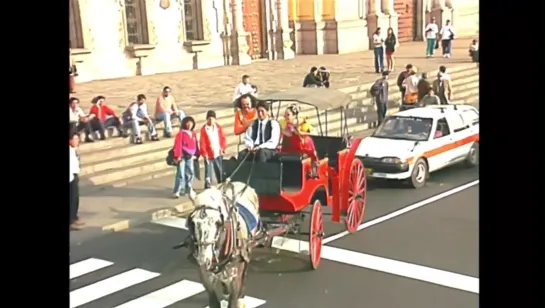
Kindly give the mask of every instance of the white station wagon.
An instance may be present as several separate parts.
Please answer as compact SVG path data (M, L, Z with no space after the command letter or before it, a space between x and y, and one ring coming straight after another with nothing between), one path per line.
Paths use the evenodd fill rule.
M356 156L362 160L369 178L408 180L409 184L415 188L419 188L425 185L430 173L448 166L462 162L471 168L479 165L479 110L469 105L436 105L399 112L387 117L371 136L362 140L356 152Z

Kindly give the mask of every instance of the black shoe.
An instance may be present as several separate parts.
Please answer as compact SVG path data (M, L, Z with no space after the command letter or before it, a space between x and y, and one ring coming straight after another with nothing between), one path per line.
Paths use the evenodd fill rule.
M166 138L171 138L172 136L172 134L170 133L165 133L164 136Z
M159 137L156 135L155 136L151 136L151 141L160 141Z
M100 136L100 140L106 140L106 136L105 135L101 135L103 136Z
M86 137L85 140L86 143L93 143L94 141L94 139L90 137Z
M138 137L135 137L134 142L134 144L143 144L142 138Z
M207 189L211 188L211 183L207 181L208 182L205 182L204 188Z

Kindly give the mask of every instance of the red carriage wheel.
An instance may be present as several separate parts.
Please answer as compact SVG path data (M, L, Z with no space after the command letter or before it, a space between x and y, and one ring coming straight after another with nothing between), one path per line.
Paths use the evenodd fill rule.
M316 200L312 208L310 225L309 236L309 253L310 261L312 269L316 269L319 265L321 259L322 241L324 236L323 227L323 221L322 206L320 201Z
M366 176L363 164L359 159L355 158L352 162L350 168L348 182L348 208L345 221L347 230L350 232L356 232L363 219L366 202Z

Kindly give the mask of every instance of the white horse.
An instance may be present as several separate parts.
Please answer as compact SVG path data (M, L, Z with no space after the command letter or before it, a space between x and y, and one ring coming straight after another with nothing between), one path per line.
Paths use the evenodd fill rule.
M206 190L198 194L191 190L189 196L195 207L188 220L188 228L190 232L190 247L199 267L202 283L209 295L209 308L221 308L221 299L226 299L229 303L228 308L239 308L244 307L244 283L250 258L250 247L249 242L260 230L259 204L257 195L252 188L241 182L228 182Z

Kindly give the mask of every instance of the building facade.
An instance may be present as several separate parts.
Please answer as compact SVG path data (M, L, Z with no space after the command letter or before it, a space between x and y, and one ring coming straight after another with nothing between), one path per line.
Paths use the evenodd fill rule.
M368 50L373 32L379 27L385 30L392 26L400 42L422 40L425 25L432 17L436 17L437 23L441 25L448 19L452 21L458 36L476 35L479 21L479 3L472 0L288 0L290 25L294 30L291 37L294 42L294 51L298 54L340 54Z
M265 58L270 60L283 59L290 59L294 57L290 35L287 0L70 0L70 44L73 58L78 68L77 82L94 80L206 68L227 65L243 65L251 63L253 59Z

